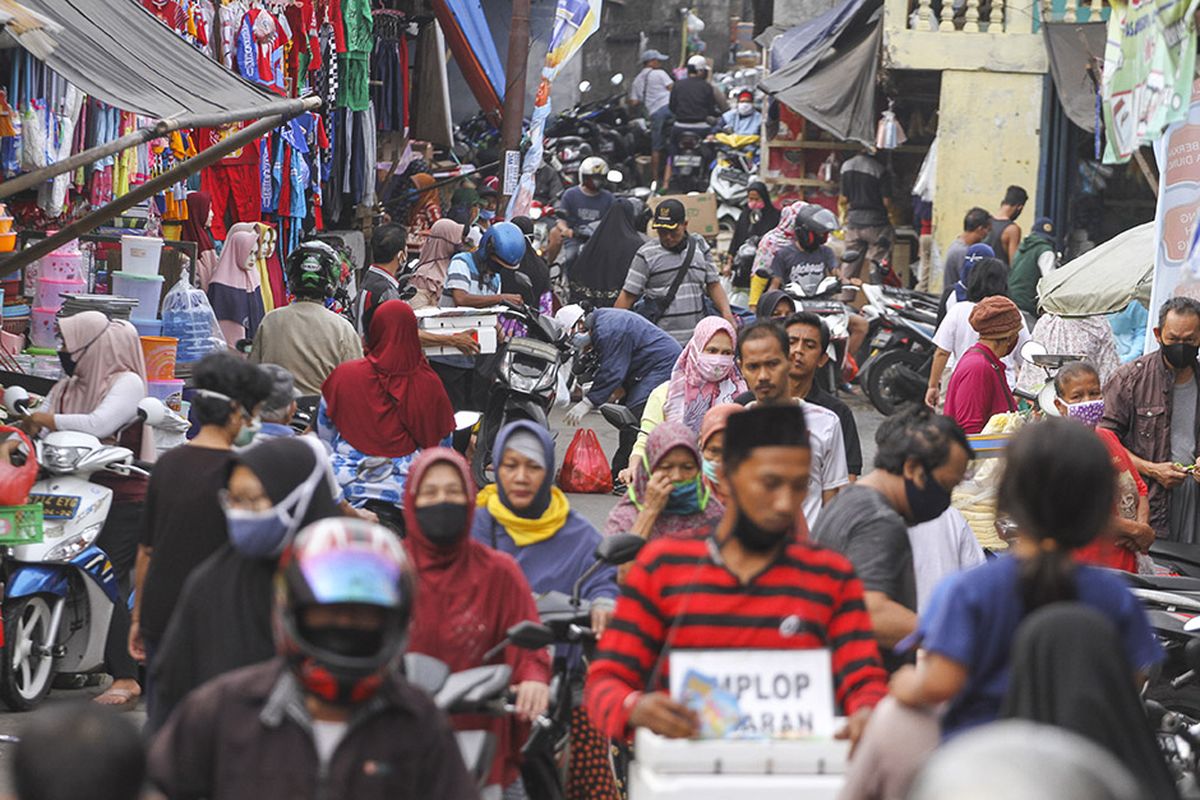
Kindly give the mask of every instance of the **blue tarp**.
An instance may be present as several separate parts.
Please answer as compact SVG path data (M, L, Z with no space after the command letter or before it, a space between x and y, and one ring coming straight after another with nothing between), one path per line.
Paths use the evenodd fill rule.
M505 90L505 79L504 68L500 58L480 0L444 0L453 14L473 52L500 101L503 102Z
M823 13L789 30L775 38L770 51L770 68L773 73L793 61L810 53L815 56L813 63L829 48L829 43L844 31L867 0L845 0Z

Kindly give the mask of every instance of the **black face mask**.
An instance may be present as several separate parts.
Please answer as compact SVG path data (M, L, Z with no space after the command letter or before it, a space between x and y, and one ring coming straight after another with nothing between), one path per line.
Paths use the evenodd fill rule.
M73 376L76 368L76 363L70 352L66 350L58 350L58 356L63 372L68 377Z
M421 531L428 540L438 547L449 547L465 537L467 530L468 507L464 504L445 502L415 508L414 514Z
M1161 344L1162 355L1167 364L1178 369L1194 365L1200 352L1200 347L1185 343Z
M935 480L930 471L925 470L926 480L923 488L917 486L912 480L905 478L905 492L914 525L930 521L939 517L949 507L951 500L951 494Z
M777 532L766 529L753 522L745 513L741 511L741 506L731 491L731 497L738 508L737 520L734 525L731 535L738 540L740 544L748 550L755 553L766 553L774 549L791 534L791 530L787 529Z
M341 656L357 658L366 658L379 653L383 645L384 633L381 629L367 629L332 627L309 628L305 627L301 633L311 645L322 650Z

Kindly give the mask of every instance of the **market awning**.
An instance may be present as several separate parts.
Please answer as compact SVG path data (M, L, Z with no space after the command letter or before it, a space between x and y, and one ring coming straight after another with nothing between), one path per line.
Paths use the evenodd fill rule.
M54 36L58 46L44 61L54 71L92 97L118 108L161 119L187 114L216 115L243 109L249 113L243 119L263 116L290 108L296 101L280 98L242 79L191 46L133 0L21 0L26 6L63 26Z
M880 0L843 0L826 11L780 34L770 42L769 66L772 72L778 72L786 66L796 66L792 62L800 62L801 67L805 64L814 65L865 8L870 13L881 6Z
M815 124L843 140L871 144L875 137L875 86L882 35L882 9L876 4L873 10L861 0L849 0L831 11L845 10L854 12L837 16L837 25L825 23L813 27L821 16L798 28L810 28L811 35L800 41L795 38L788 42L792 32L777 37L772 52L784 44L795 55L791 61L759 83L762 89ZM854 22L864 11L870 14L864 22Z
M1044 24L1044 39L1055 87L1064 111L1072 123L1089 132L1094 132L1097 121L1097 94L1106 43L1106 22L1077 23L1052 22Z
M434 13L443 30L448 45L472 93L483 111L488 114L500 113L505 87L504 71L485 15L479 0L430 0Z

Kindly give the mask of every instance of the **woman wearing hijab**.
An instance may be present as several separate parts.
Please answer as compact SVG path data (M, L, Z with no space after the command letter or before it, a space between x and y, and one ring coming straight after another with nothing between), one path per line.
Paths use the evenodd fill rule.
M795 218L806 203L802 201L796 201L782 208L778 224L760 238L753 263L749 304L757 307L758 300L769 284L769 278L758 277L760 272L768 273L777 253L795 241Z
M694 436L699 433L704 416L710 408L719 403L731 402L747 388L734 361L734 347L736 332L730 323L719 317L706 317L699 322L691 338L677 359L669 384L664 411L664 420L682 422L692 431Z
M772 202L768 188L762 181L754 181L748 185L745 206L737 221L728 251L731 256L736 254L739 248L751 237L761 238L777 226L780 221L780 211Z
M194 269L199 285L207 287L217 266L218 261L214 243L209 230L213 217L211 196L205 192L199 191L189 193L186 200L189 218L183 222L181 240L195 243L197 250L197 262Z
M530 588L516 561L471 538L472 520L476 506L475 490L467 463L458 453L443 447L424 451L412 464L403 504L407 535L404 542L418 577L408 651L436 657L456 672L490 663L507 663L512 669L511 683L516 687L516 716L453 715L450 723L458 730L488 730L497 736L497 755L487 784L503 789L520 787L520 749L526 737L526 723L545 711L549 698L550 658L545 650L532 651L510 646L490 661L485 661L485 654L504 639L508 628L522 621L540 621Z
M443 385L426 360L419 341L416 318L409 304L393 299L380 305L372 317L365 347L366 357L338 365L323 385L317 424L318 435L332 451L331 461L345 500L355 507L368 507L392 525L400 524L396 508L403 498L405 478L418 450L435 446L454 431L453 411Z
M1129 681L1131 668L1122 649L1122 637L1111 621L1099 612L1080 603L1060 603L1035 611L1020 624L1013 647L1011 677L1001 714L1006 717L1048 724L1077 733L1106 749L1141 784L1146 798L1172 798L1179 797L1134 682Z
M463 225L451 219L438 219L429 230L420 249L417 265L408 285L417 290L410 302L414 309L438 306L446 277L450 260L461 248L464 230Z
M634 255L646 241L637 231L634 221L634 208L627 200L617 200L608 210L569 268L568 276L572 304L587 300L597 307L612 307L624 283Z
M756 319L785 319L796 312L795 302L791 296L781 289L765 291L760 298L756 307Z
M147 394L144 358L136 329L126 321L111 321L100 312L89 311L58 320L62 343L59 355L66 377L56 383L40 407L28 417L26 427L31 435L42 431L75 431L91 434L105 443L127 447L144 460L154 460L153 438L137 418L137 405ZM92 480L113 490L113 504L95 544L110 557L124 596L128 596L131 574L141 534L141 518L145 503L147 482L145 478L100 472ZM106 665L115 682L96 700L102 704L132 708L141 690L137 680L137 666L125 646L131 622L125 602L115 604L105 651Z
M438 190L434 187L435 179L427 173L418 173L411 176L412 191L416 193L416 201L410 206L405 222L408 233L407 247L410 255L415 255L421 251L426 238L434 224L443 217Z
M258 263L258 236L253 231L242 229L230 233L223 247L219 261L206 290L209 301L227 344L233 349L241 339L251 338L265 314Z
M634 474L625 496L609 515L604 534L633 533L651 541L660 537L683 538L701 538L707 535L723 514L723 506L704 483L696 433L681 422L669 420L657 426L648 438L645 455L634 463Z
M704 416L700 432L699 442L702 459L702 473L709 488L720 497L720 476L723 463L724 443L724 435L730 416L744 410L745 406L735 403L722 403L713 406Z
M239 453L231 467L227 485L219 497L227 522L229 542L206 560L188 578L152 664L150 716L147 723L150 732L158 729L185 695L200 684L227 672L274 657L276 653L272 632L273 581L280 553L291 538L307 524L339 514L328 457L320 443L313 437L271 439Z

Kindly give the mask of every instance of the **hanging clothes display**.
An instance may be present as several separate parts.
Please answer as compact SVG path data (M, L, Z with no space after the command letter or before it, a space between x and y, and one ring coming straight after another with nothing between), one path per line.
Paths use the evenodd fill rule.
M407 134L409 122L409 93L410 89L409 56L407 37L408 22L405 13L393 10L383 9L374 11L375 44L371 59L371 93L379 131L394 131Z

